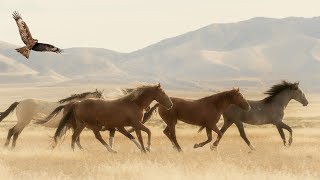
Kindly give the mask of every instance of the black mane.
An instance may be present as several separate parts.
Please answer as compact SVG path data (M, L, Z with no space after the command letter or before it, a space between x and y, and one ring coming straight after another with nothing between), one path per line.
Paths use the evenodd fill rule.
M298 84L300 83L291 83L286 81L282 81L281 83L273 85L270 89L265 92L264 94L268 95L267 97L262 100L266 103L270 103L276 95L283 91L287 89L291 89L293 90L298 88Z

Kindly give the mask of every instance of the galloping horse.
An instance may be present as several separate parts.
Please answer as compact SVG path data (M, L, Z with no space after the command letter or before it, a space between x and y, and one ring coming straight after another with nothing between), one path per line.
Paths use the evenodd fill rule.
M93 92L87 92L80 94L74 94L57 102L51 102L35 99L25 99L19 102L15 102L5 111L0 113L0 122L6 117L16 108L17 124L9 130L5 146L9 145L11 137L13 136L12 148L14 148L19 135L26 126L33 120L40 116L47 115L60 105L64 103L80 100L88 98L103 98L102 92L97 90ZM50 124L51 127L57 127L58 123ZM61 118L61 116L57 116L57 120Z
M269 96L261 100L255 101L247 100L251 107L251 111L245 111L235 106L230 106L223 114L224 120L224 124L220 131L223 135L229 127L234 123L237 127L239 131L242 138L253 151L254 149L250 142L247 138L244 130L243 123L254 125L273 124L276 126L283 141L284 145L286 145L286 140L285 135L283 129L289 130L290 136L288 144L290 146L292 142L292 129L286 124L282 121L284 116L284 111L290 101L293 99L299 102L304 106L308 106L308 101L305 96L303 92L299 87L299 83L291 83L286 81L282 81L282 82L273 86L267 91L264 93ZM217 146L220 140L219 139L215 142Z
M114 100L88 99L79 102L75 102L70 105L70 110L65 114L61 120L54 136L55 147L57 143L57 138L61 137L63 130L69 122L74 130L72 137L71 146L73 150L75 143L82 130L86 127L90 129L94 132L96 138L111 152L116 152L101 138L100 130L104 128L123 128L124 131L127 132L124 128L126 126L130 126L134 127L143 152L146 152L141 134L141 130L148 134L148 143L147 149L150 150L151 144L151 131L141 123L143 116L143 112L150 104L154 100L156 101L169 110L172 106L172 102L159 85L152 86L142 86L137 88L130 93L118 99ZM74 119L74 123L70 122Z
M196 148L201 147L208 143L212 141L212 130L218 134L217 140L221 138L222 134L219 130L216 124L219 120L223 112L232 104L238 106L242 109L247 111L250 110L250 106L242 95L239 91L239 89L234 89L222 92L210 96L195 100L187 100L175 97L171 97L173 107L169 110L162 106L158 104L151 108L150 113L158 107L158 111L160 116L167 125L163 132L169 139L176 149L180 152L182 150L176 139L175 127L178 120L180 120L186 123L194 125L202 126L206 128L208 139L201 143L193 145L195 149ZM212 149L217 145L213 144L210 149Z
M66 114L70 109L72 105L72 101L71 103L66 104L58 106L58 107L51 112L46 118L42 119L38 119L38 120L35 124L47 125L48 124L57 124L56 121L57 121L55 117L63 110L63 114ZM113 147L115 132L117 130L122 134L124 135L132 141L133 141L138 148L141 149L141 148L140 144L136 141L134 137L123 128L125 127L117 128L108 128L104 127L100 130L102 131L106 131L107 129L110 133L109 134L109 144L111 148ZM147 118L148 120L152 114L153 113L148 113L150 109L149 105L145 110L146 112L143 117L142 123L143 125ZM130 93L134 90L136 90L133 88L124 88L126 89L121 89L122 94L125 95ZM80 135L76 141L78 148L82 150L83 148L80 142ZM75 121L76 120L72 119L68 126L66 130L72 128L72 123L75 123ZM60 117L59 121L61 119Z

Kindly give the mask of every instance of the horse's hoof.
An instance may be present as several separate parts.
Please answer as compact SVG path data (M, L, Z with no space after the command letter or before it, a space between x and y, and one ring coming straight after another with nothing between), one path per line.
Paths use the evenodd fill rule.
M210 147L211 151L217 151L217 146L211 145Z
M251 151L255 151L256 150L254 146L250 145L249 148L250 146Z
M149 147L146 147L146 151L151 152L151 147L147 146Z
M198 144L194 144L194 148L199 148L201 146Z
M291 146L292 142L292 138L290 138L288 144L288 146Z
M116 154L117 152L117 151L111 149L111 150L108 151L111 153Z

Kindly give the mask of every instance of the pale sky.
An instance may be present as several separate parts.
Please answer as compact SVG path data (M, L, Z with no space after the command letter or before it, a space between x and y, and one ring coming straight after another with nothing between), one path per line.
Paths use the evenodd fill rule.
M79 47L97 47L109 49L121 52L131 52L157 42L163 39L179 35L202 27L214 23L222 23L235 22L248 19L255 17L268 17L281 18L290 16L305 17L309 17L320 16L320 0L73 0L6 0L0 0L0 41L5 41L14 44L23 45L18 33L18 30L11 14L14 10L18 10L28 25L33 37L42 42L50 43L62 48Z

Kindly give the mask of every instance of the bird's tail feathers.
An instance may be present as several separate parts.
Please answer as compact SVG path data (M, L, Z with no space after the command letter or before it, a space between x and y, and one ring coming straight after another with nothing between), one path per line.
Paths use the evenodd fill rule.
M25 47L22 47L15 50L20 53L25 57L28 59L29 57L30 51L27 46L23 46Z

